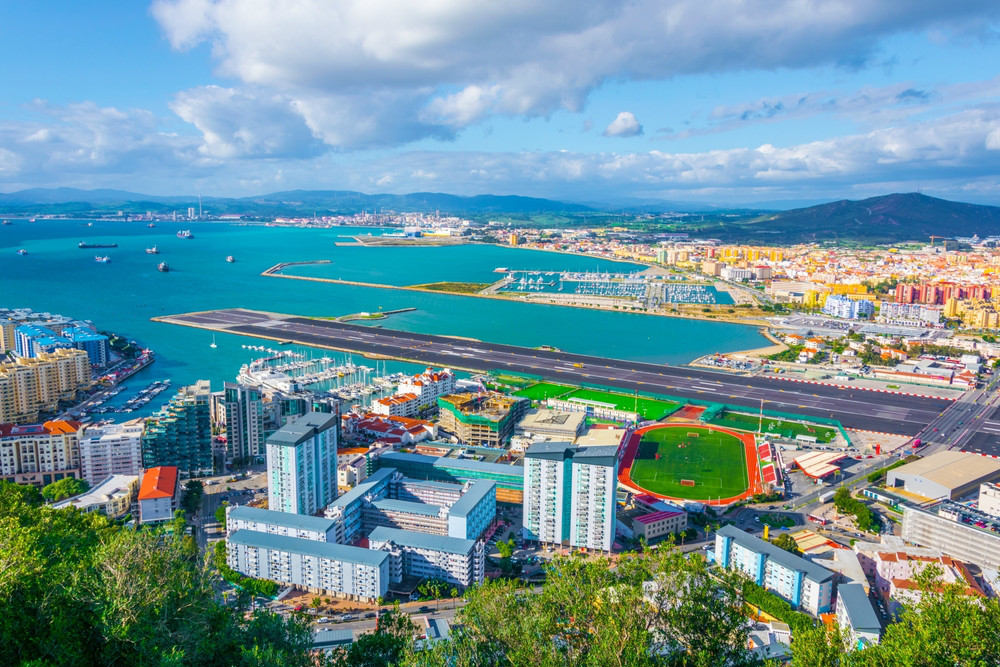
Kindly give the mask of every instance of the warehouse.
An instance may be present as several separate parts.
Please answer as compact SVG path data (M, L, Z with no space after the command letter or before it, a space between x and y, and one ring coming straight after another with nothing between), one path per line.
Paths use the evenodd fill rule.
M980 484L1000 479L1000 460L984 457L976 454L956 451L942 451L889 471L886 486L890 488L902 488L907 492L930 500L949 499L955 500L978 491Z

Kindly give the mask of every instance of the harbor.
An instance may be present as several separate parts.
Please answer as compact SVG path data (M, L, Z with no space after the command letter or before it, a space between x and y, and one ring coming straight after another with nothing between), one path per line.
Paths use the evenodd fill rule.
M626 273L569 271L554 272L511 270L500 266L495 272L507 274L490 291L515 294L564 294L627 301L651 310L669 304L693 304L716 305L727 302L713 286L680 282L669 276L648 273L644 271Z

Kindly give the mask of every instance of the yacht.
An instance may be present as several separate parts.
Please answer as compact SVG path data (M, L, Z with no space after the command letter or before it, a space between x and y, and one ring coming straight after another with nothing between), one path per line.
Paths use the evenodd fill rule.
M169 267L167 263L165 262L160 262L157 266L158 271L163 272L167 272L169 271Z
M95 261L99 263L110 263L112 259L108 256L95 256Z
M234 263L235 261L234 257L231 255L230 255L226 257L226 262L229 263Z
M27 255L28 253L28 251L26 249L22 248L18 250L17 249L16 254L21 255Z
M159 254L159 252L158 247L155 245L150 248L146 248L146 253L154 255Z
M194 237L193 233L189 230L183 230L177 232L176 237L183 239L193 239Z
M216 339L215 341L215 336L213 333L212 343L210 344L210 348L217 348Z

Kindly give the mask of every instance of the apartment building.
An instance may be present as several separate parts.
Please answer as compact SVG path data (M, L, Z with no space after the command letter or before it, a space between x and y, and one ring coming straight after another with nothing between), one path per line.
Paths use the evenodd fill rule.
M783 550L732 525L727 525L716 531L715 560L723 568L735 568L741 570L759 585L787 601L791 606L815 615L831 611L833 601L834 573L810 561Z
M372 402L371 409L373 413L385 416L402 417L414 418L420 413L422 404L418 395L413 393L398 393L395 395L378 399Z
M909 543L936 549L954 558L994 570L1000 570L1000 519L952 501L946 500L931 506L922 507L906 504L901 505L903 515L902 538Z
M601 446L579 448L575 445L563 442L544 442L534 444L525 453L523 534L526 539L543 543L561 545L567 542L569 546L610 552L615 530L615 509L618 465L617 448Z
M382 551L250 530L237 530L227 537L227 563L233 569L247 576L271 580L305 589L310 593L362 601L371 603L388 593L390 553Z
M928 567L934 567L939 574L939 581L943 584L958 584L963 586L966 595L984 596L984 592L964 563L947 556L928 556L908 553L903 551L895 552L882 551L875 554L875 583L877 590L894 613L903 604L917 604L924 594L917 579L919 574Z
M143 467L175 466L183 477L197 477L211 474L213 470L212 436L210 411L211 393L209 380L200 380L196 384L181 388L169 402L148 420L142 438Z
M368 537L369 549L383 551L390 555L389 572L390 582L397 583L407 576L441 580L465 587L483 582L485 573L485 547L481 541L470 540L379 526L372 530Z
M143 524L164 522L174 519L174 512L179 508L181 491L178 468L172 466L160 466L143 471L137 497L139 513L139 522Z
M296 421L285 426L270 436L266 442L269 508L279 511L303 514L313 514L323 509L337 498L337 454L340 415L336 413L310 412Z
M50 352L43 352L32 358L19 357L9 362L0 363L0 423L24 423L37 420L42 413L58 411L60 401L71 401L79 391L89 388L92 383L90 365L86 351L60 348Z
M93 486L110 475L118 475L139 476L143 466L142 462L141 439L143 431L143 422L139 419L121 423L98 426L89 425L80 430L79 439L81 478Z
M866 646L879 643L881 635L881 625L869 598L861 584L852 583L838 585L837 599L835 609L837 622L843 634L847 638L849 650L862 649Z
M109 475L83 494L62 500L53 504L53 509L64 509L72 507L84 512L99 512L113 519L121 518L129 513L137 493L139 482L139 477L135 475Z
M264 509L241 505L226 507L226 531L231 534L239 530L246 530L324 542L336 542L336 522L325 518Z
M403 395L410 394L416 396L417 406L420 411L435 404L437 398L453 393L456 385L456 379L454 373L448 368L435 372L429 366L424 372L407 378L398 385L396 395Z
M81 478L79 436L80 422L57 420L32 425L0 424L0 479L20 484L30 484L40 488L65 477Z
M264 407L263 396L259 388L226 381L224 385L222 411L225 420L227 447L230 458L247 460L265 455Z

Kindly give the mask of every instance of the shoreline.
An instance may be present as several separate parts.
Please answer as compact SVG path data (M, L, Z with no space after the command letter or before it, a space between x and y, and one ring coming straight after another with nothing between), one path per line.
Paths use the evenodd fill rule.
M277 272L288 266L312 264L327 264L330 260L314 260L316 261L280 262L262 272L261 276L276 278L380 289L416 292L459 297L500 300L509 302L603 311L617 313L675 318L689 320L723 323L754 327L772 344L737 352L729 352L725 354L761 354L782 344L767 332L768 323L758 318L741 319L732 317L725 313L698 313L633 311L592 305L573 304L505 296L500 294L466 293L431 289L415 286L401 286L350 280L285 274ZM720 307L727 307L727 304L716 304Z

